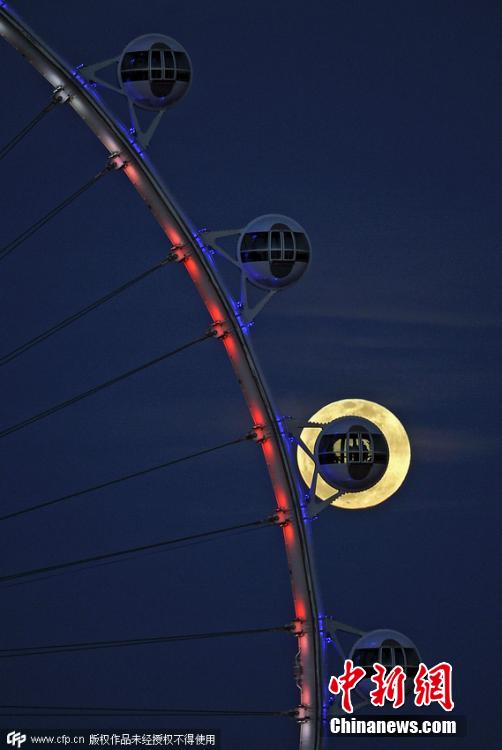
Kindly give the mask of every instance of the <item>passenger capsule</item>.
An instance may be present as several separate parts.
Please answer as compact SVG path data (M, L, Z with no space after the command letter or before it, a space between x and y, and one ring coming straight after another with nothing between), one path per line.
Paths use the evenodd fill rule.
M185 49L175 40L166 36L155 34L148 34L135 39L125 48L119 59L118 70L119 83L127 97L140 108L156 111L164 109L176 103L186 94L190 85L192 74L191 62Z
M401 666L405 672L406 678L405 687L409 690L412 686L412 682L418 671L418 667L421 661L419 653L413 642L406 636L396 631L384 629L378 629L365 634L355 643L349 655L355 666L364 667L367 676L357 684L357 690L367 695L375 688L375 683L370 679L374 673L373 664L377 662L381 664L389 671L395 666Z
M376 484L385 473L389 460L389 451L387 442L381 430L368 420L357 416L344 416L331 422L322 429L315 444L314 452L320 475L328 484L337 489L353 492L365 490Z
M270 290L283 288L297 282L307 269L311 255L310 243L304 229L294 220L281 215L268 214L255 219L244 229L239 239L237 253L239 261L249 281L256 286Z

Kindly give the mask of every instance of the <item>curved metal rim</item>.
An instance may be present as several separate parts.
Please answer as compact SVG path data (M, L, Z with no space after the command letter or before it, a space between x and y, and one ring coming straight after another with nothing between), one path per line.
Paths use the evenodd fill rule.
M223 342L235 371L254 424L267 426L267 439L261 444L279 509L283 509L289 522L283 529L296 617L302 621L303 634L298 639L301 674L301 702L306 720L300 723L300 750L318 750L322 747L324 699L323 642L318 604L318 596L310 545L309 531L301 503L301 493L271 400L255 359L250 343L228 298L223 285L187 220L157 176L136 143L126 135L91 87L73 71L30 30L9 12L2 3L0 7L0 34L25 57L54 88L61 86L70 97L70 105L86 123L110 153L119 152L127 163L124 171L146 203L172 244L191 248L184 263L214 323L223 324L226 334Z

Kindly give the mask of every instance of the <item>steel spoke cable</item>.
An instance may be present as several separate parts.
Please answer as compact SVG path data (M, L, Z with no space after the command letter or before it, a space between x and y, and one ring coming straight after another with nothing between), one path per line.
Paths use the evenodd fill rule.
M198 533L152 543L87 557L56 564L40 567L5 575L0 577L0 583L7 582L48 572L71 568L92 562L111 559L139 553L149 550L176 545L187 541L214 538L239 529L258 528L265 528L275 524L277 520L276 515L267 518Z
M53 109L63 100L63 97L56 91L50 102L25 126L7 143L0 149L0 161L17 145L21 142L28 133Z
M74 568L53 572L47 575L42 576L38 576L34 579L29 578L8 583L3 584L2 589L4 591L15 587L31 585L35 582L37 583L61 576L70 575L81 572L86 572L94 570L97 568L120 564L126 562L135 560L134 556L126 557L98 562L75 569ZM209 543L213 540L208 538L189 541L172 547L168 547L142 553L143 559L160 554L165 554L171 551L175 552L186 548ZM253 533L262 527L252 527L228 533L225 538L232 538L236 536Z
M151 267L118 287L72 314L66 317L54 325L20 345L6 354L0 357L0 366L7 364L38 344L44 341L56 333L60 331L121 294L162 268L172 260L171 255Z
M130 473L119 476L101 483L90 486L56 498L47 500L25 508L0 516L0 521L4 521L8 519L36 511L40 509L71 500L96 491L139 477L203 456L254 438L251 432L250 434L177 458Z
M282 625L280 626L232 630L185 634L171 635L143 638L72 643L5 649L0 649L0 659L14 657L73 652L134 646L184 642L187 641L213 639L254 635L276 632L291 632L292 625Z
M4 259L14 250L22 244L55 217L107 174L112 171L120 169L111 158L105 167L88 180L84 184L55 207L25 230L9 243L0 249L0 261Z
M141 365L126 371L117 376L72 397L0 431L0 438L5 437L34 423L54 414L126 379L166 360L214 336L214 331L211 329L203 335L196 338Z

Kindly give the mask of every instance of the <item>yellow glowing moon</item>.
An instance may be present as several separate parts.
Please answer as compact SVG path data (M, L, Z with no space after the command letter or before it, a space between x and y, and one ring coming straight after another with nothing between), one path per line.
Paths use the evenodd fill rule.
M396 492L404 480L410 465L411 455L410 444L404 427L394 414L381 405L362 399L344 399L329 404L323 407L312 416L309 421L314 422L329 423L336 419L347 416L362 417L375 424L382 432L387 442L389 451L389 459L386 471L377 483L368 489L358 492L347 492L332 501L333 506L349 509L359 509L371 507L383 502ZM301 476L307 485L311 487L315 467L314 462L301 446L297 447L297 461ZM305 427L301 433L301 440L313 455L316 440L321 431L321 427ZM338 491L326 482L318 475L315 492L318 498L325 500L334 495Z

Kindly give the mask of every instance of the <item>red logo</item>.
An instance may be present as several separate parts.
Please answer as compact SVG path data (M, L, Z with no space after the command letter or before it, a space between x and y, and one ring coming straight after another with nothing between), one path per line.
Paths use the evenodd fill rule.
M400 707L405 703L405 685L406 675L402 666L394 666L387 676L386 669L379 663L374 663L375 674L370 678L377 686L374 690L370 692L370 699L373 706L383 706L385 701L392 702L394 710Z
M446 711L451 711L454 707L452 696L452 666L447 662L442 662L429 669L423 663L419 664L418 670L414 678L414 701L416 706L428 706L432 703L437 703ZM380 707L387 701L391 703L394 709L400 708L405 703L405 688L406 674L402 666L396 665L387 674L387 668L377 662L372 665L374 671L370 679L376 686L369 694L371 704ZM329 691L335 695L341 694L342 698L341 703L342 709L347 713L353 713L353 707L351 699L351 691L357 687L358 683L366 677L366 669L354 665L350 658L344 661L344 672L339 677L331 676L329 684Z
M428 670L425 664L420 663L418 671L414 680L415 690L415 706L428 706L435 701L446 711L450 711L454 708L454 703L452 699L452 665L446 662L441 662Z
M359 666L354 667L353 660L349 659L344 662L344 673L338 678L332 675L329 685L329 691L334 694L342 693L342 699L341 704L344 711L348 713L353 713L353 708L350 695L351 691L365 675L365 669Z

